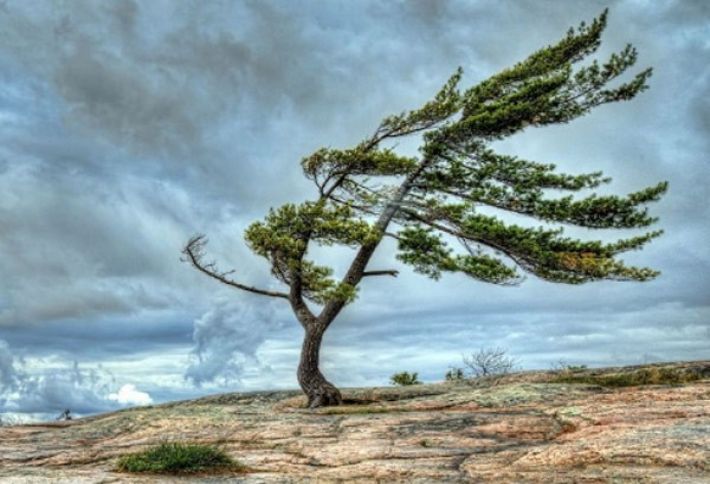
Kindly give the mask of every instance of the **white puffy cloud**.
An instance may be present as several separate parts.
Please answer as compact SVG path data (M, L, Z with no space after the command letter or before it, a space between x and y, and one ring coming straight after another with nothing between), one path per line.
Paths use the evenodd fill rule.
M117 393L112 393L107 396L108 400L115 401L123 405L150 405L153 401L149 394L138 390L134 384L125 384L119 389Z
M152 399L148 393L140 391L132 384L124 384L116 390L118 384L113 374L99 366L94 368L81 368L77 361L71 362L54 357L41 359L31 358L21 358L13 353L5 341L0 340L0 416L5 415L3 420L22 421L44 418L53 418L67 409L77 416L113 410L132 405L142 405L152 403Z

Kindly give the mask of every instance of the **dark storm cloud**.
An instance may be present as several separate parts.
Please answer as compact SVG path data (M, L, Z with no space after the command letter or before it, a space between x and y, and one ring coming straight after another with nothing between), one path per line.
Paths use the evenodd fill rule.
M460 64L465 70L465 87L519 61L536 48L556 41L569 27L611 8L600 56L606 56L631 42L639 49L639 67L655 66L650 89L630 103L603 107L570 125L530 131L498 145L500 150L538 161L553 162L572 174L603 169L615 182L604 190L628 192L664 179L670 181L670 193L652 208L667 233L642 252L628 255L629 261L662 269L663 277L646 284L595 284L568 288L530 279L519 288L491 287L453 275L435 283L403 269L398 280L365 280L359 300L345 312L325 338L324 368L345 385L385 383L389 374L406 368L435 379L464 352L486 345L506 345L532 367L562 358L588 364L703 357L709 341L710 273L708 188L700 182L708 177L710 67L710 4L700 1L539 2L418 1L406 2L197 2L78 0L39 7L33 2L7 1L0 13L0 268L0 337L0 380L7 387L22 374L46 403L55 390L40 388L32 367L42 357L64 358L63 388L74 388L73 360L111 364L121 384L136 384L158 399L192 394L183 376L212 388L237 379L247 389L294 385L301 331L283 304L268 312L259 297L232 292L213 283L178 261L183 243L196 231L210 235L209 253L226 269L236 268L240 280L264 287L278 287L270 278L267 264L251 255L240 239L245 226L274 206L314 195L301 173L298 160L320 146L349 147L369 134L383 116L416 107L427 100ZM372 266L401 268L392 256L394 245L383 246ZM341 270L347 252L317 251ZM98 395L94 409L109 397L97 386L87 385ZM126 362L141 357L144 373ZM11 349L31 362L21 367ZM600 232L580 232L583 236L608 237ZM28 400L27 407L36 411L43 405ZM399 147L414 152L415 141ZM268 324L251 329L255 318Z
M100 360L105 357L118 358L140 358L159 348L180 348L187 352L193 331L193 320L200 315L161 313L153 313L146 311L136 316L93 317L89 319L58 320L32 324L7 326L2 329L3 338L14 348L28 350L33 353L58 355L70 359L75 355L81 355L83 359ZM37 338L38 331L42 333L42 339Z
M165 288L152 287L151 283L170 276L174 269L169 264L177 259L182 235L165 213L156 214L151 207L159 198L150 201L121 193L120 188L103 182L64 174L53 177L43 177L40 169L35 170L27 163L4 171L0 184L2 188L0 212L5 233L0 242L0 249L5 256L0 263L6 273L13 273L19 276L4 283L4 295L12 300L12 305L0 309L0 324L21 323L81 316L85 317L115 312L130 312L135 306L159 308L167 306L171 299ZM168 246L176 255L168 263L159 256ZM159 186L153 189L151 197L159 196Z

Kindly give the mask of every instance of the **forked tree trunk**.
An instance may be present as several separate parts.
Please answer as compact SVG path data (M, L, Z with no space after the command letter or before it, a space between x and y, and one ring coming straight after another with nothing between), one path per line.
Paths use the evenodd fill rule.
M342 403L342 397L339 390L324 377L319 369L319 352L322 340L324 329L315 325L306 327L299 366L297 375L300 386L308 398L308 407L313 408L332 405L338 405Z

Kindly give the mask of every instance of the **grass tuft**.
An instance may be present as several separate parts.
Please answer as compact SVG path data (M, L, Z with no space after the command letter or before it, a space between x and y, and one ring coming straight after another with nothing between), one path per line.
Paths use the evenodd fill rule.
M223 450L211 445L178 443L165 443L141 452L125 455L118 460L117 470L124 472L147 473L190 473L224 471L242 471L246 470L245 466L233 460Z

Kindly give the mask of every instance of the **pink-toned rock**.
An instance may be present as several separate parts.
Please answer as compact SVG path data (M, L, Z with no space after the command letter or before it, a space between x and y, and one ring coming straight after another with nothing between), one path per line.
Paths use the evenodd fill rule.
M629 482L710 482L710 361L679 364L650 366L652 373L641 367L565 373L539 372L510 375L496 381L456 384L418 385L413 387L344 390L347 405L313 410L303 409L304 399L295 392L272 392L220 395L197 400L135 409L66 422L0 428L0 483L88 482L176 482L176 476L131 475L114 471L117 457L167 440L218 444L250 469L246 474L191 476L189 481L272 482L375 482ZM680 371L686 383L612 388L594 384L594 380L609 375L634 375L641 370L655 378Z

